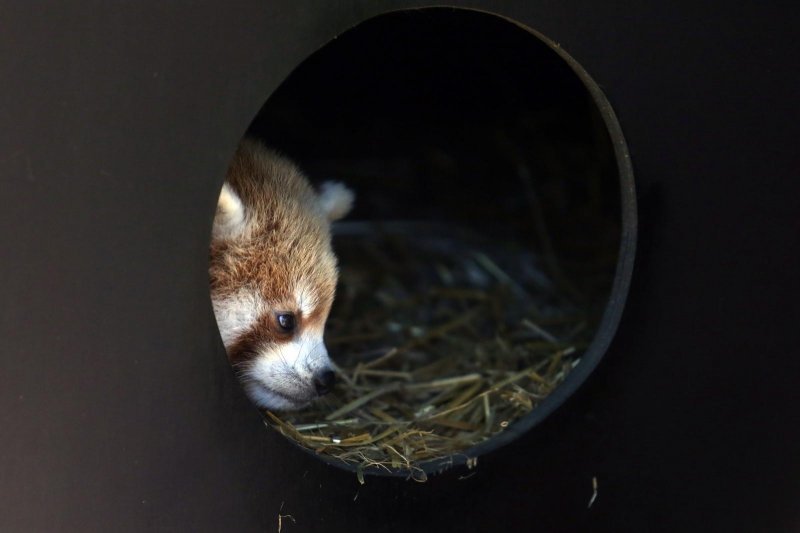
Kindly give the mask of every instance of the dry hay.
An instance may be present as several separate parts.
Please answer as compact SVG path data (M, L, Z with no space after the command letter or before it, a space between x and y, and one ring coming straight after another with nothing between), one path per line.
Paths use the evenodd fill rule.
M351 223L335 240L342 270L337 300L327 326L326 343L337 368L338 380L334 392L303 411L291 413L266 413L274 427L303 446L354 466L362 483L364 469L397 469L422 482L427 478L419 464L456 455L497 434L531 411L563 381L588 345L596 319L563 295L567 292L551 281L561 276L545 274L538 257L522 248L432 226L395 224L378 229Z

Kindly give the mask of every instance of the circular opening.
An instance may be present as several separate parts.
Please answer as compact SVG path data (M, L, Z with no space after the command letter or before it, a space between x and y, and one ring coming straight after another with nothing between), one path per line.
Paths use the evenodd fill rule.
M578 388L601 359L619 322L632 270L636 223L632 171L619 125L599 88L573 59L543 36L499 16L470 10L432 8L394 12L372 18L339 36L303 62L269 98L247 133L296 163L322 193L333 190L322 182L336 179L356 194L353 212L331 227L340 271L335 301L325 324L325 343L338 379L333 391L303 409L264 411L273 427L323 460L360 472L402 474L420 480L453 464L474 465L477 457L510 441L537 424ZM251 326L266 304L250 300L233 311L214 303L218 318L236 324L225 344L247 337L246 354L258 355ZM270 283L294 284L299 277L272 269ZM249 370L253 362L233 357L231 362ZM283 334L273 325L270 335Z

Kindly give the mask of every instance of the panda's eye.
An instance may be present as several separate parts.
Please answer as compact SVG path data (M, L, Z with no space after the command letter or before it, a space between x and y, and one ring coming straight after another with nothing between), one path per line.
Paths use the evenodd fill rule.
M282 314L278 314L277 317L278 326L285 331L292 331L295 327L295 319L294 315L287 313Z

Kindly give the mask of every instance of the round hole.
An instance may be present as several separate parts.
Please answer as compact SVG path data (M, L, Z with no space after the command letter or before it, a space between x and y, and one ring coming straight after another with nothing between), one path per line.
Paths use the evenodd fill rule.
M333 224L333 244L340 266L337 295L325 328L325 344L338 373L336 385L316 375L317 390L334 390L301 410L266 412L271 425L324 461L360 472L400 474L420 480L453 464L473 466L478 456L499 447L534 427L580 386L603 357L619 322L632 271L636 224L633 178L622 132L603 93L577 62L546 37L497 15L463 9L429 8L388 13L368 20L342 34L300 64L268 100L251 125L247 134L294 161L317 186L330 179L342 182L355 193L355 207L345 219ZM267 328L256 301L233 317L237 345L247 359L259 351L251 326L256 321ZM280 319L302 331L304 317Z

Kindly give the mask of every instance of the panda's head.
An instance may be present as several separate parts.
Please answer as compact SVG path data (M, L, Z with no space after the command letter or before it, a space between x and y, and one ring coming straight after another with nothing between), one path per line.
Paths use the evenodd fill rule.
M212 236L210 273L212 303L222 339L229 357L252 400L262 408L278 410L299 409L330 390L334 382L334 375L323 339L324 327L333 302L338 275L336 259L330 244L330 222L347 214L353 202L353 193L339 183L325 183L317 193L293 163L253 141L244 141L232 161L219 199Z

